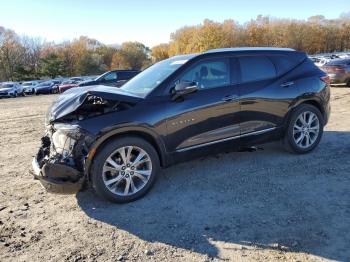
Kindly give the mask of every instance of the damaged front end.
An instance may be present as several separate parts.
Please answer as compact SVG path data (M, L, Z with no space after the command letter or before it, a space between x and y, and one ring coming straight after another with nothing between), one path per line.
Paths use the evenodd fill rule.
M38 179L46 190L53 193L68 194L75 193L82 189L86 178L85 171L85 164L91 148L97 137L81 127L80 122L87 119L113 112L123 111L133 106L139 99L122 93L114 88L102 87L98 87L77 88L73 91L68 91L58 97L49 110L46 123L46 134L41 140L41 147L32 162L35 179Z
M33 160L34 177L39 180L43 186L48 192L66 194L76 193L82 188L85 180L84 171L85 160L88 154L88 147L94 141L94 137L79 128L79 126L67 124L58 123L49 126L46 134L42 139L42 144L36 156Z

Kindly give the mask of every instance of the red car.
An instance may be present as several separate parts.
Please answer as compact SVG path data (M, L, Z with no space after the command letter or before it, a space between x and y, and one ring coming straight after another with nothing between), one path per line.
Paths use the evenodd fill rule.
M59 85L59 93L62 93L69 89L73 88L78 87L78 85L82 80L83 82L83 79L73 78L75 79L71 79L63 82L61 83L63 84Z

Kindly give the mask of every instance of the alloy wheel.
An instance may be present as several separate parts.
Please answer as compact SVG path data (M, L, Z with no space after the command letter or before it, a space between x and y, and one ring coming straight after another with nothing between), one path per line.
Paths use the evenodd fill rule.
M293 137L296 145L301 148L306 149L312 146L316 141L319 135L320 131L320 124L319 119L315 113L309 111L305 111L300 114L297 118L294 124L293 129Z
M144 150L136 146L124 146L114 151L106 160L103 166L103 181L108 190L117 195L122 196L130 196L140 191L148 182L152 173L152 162L148 153Z

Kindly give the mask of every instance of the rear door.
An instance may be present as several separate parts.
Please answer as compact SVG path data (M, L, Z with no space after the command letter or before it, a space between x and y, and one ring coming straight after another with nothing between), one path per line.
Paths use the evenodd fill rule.
M241 121L241 135L245 135L268 132L282 125L285 114L288 112L291 101L297 92L295 83L282 76L294 66L286 55L264 55L258 54L256 55L244 55L237 57L239 63L241 74L239 89L241 97L241 103L240 101L241 111L240 115Z

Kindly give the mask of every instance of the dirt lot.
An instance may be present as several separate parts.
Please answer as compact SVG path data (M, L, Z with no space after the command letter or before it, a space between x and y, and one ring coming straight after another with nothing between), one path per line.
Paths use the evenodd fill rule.
M40 143L40 138L44 131L44 113L54 96L29 97L0 100L0 261L135 261L139 260L166 261L190 261L227 260L242 261L263 260L267 261L276 260L308 261L329 260L350 261L350 88L333 88L331 121L327 127L320 145L312 154L299 156L286 153L278 143L267 145L257 152L233 153L201 159L164 170L155 187L145 198L131 204L117 205L100 200L89 190L73 195L64 196L47 194L30 175L31 159Z

